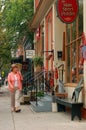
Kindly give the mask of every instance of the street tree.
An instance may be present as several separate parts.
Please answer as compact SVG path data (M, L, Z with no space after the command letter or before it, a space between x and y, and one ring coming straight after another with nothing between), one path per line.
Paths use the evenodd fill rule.
M7 34L9 41L15 43L15 44L23 41L22 40L22 39L27 36L28 36L31 41L33 37L33 36L30 31L29 28L29 24L32 18L33 14L33 0L9 0L5 3L5 7L3 13L4 20L4 24L7 30Z
M6 63L7 63L9 67L9 63L11 59L11 51L9 51L13 48L16 49L17 45L21 43L23 43L25 38L29 39L29 42L28 43L32 44L33 42L33 33L30 32L29 25L33 15L33 0L1 0L0 3L0 54L1 60L3 65L0 66L6 66L5 62Z

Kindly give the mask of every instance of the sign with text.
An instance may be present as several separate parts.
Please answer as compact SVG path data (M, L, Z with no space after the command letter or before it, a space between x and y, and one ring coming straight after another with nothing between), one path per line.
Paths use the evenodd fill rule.
M32 58L35 56L35 50L26 50L26 57L27 59Z
M68 24L73 22L76 18L78 13L78 1L76 0L58 0L57 5L57 12L59 17L61 21Z

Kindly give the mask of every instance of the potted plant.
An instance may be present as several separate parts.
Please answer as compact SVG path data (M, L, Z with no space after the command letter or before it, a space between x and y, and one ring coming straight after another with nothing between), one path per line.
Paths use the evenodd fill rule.
M39 91L36 96L40 98L40 100L43 96L44 98L44 92L40 91Z
M36 72L41 71L41 69L43 65L43 58L40 56L35 56L33 60L34 66L35 66L35 70Z

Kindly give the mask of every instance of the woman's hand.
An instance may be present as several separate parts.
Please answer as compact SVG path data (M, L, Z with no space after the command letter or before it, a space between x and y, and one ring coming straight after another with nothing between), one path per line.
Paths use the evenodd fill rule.
M14 88L12 84L10 87L11 91L14 91Z

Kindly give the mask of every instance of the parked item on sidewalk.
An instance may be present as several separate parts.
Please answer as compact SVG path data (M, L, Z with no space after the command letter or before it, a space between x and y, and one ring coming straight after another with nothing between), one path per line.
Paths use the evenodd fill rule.
M10 92L11 98L11 107L12 111L19 112L21 111L20 106L20 93L22 89L22 82L23 78L21 72L19 70L17 65L15 64L14 64L10 67L12 67L11 71L8 75L8 87Z

